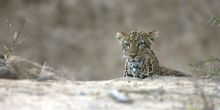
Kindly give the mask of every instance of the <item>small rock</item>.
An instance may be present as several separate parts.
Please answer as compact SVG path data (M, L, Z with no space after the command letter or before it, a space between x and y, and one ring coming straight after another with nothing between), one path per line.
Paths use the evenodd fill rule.
M5 60L1 59L0 60L0 67L3 66L7 65L6 64Z
M11 65L6 63L4 60L0 59L0 78L13 79L17 79L18 78L14 69Z
M37 79L39 81L52 80L54 79L55 73L49 72L50 71L46 71L42 73L41 73Z
M126 97L125 93L123 93L118 90L111 90L108 92L108 96L109 96L115 100L116 101L122 103L133 103L133 99L132 101L127 95Z
M0 54L0 59L5 59L4 55L1 51Z

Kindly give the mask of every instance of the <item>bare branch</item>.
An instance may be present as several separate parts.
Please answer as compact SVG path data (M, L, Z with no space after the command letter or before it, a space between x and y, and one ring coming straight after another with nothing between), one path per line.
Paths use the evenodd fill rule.
M13 52L16 46L16 42L17 43L20 35L22 31L26 21L25 18L22 23L20 28L19 29L18 33L14 33L13 39L13 43L11 48L12 50Z
M7 18L6 22L8 26L9 30L10 35L12 32L12 25L8 19Z

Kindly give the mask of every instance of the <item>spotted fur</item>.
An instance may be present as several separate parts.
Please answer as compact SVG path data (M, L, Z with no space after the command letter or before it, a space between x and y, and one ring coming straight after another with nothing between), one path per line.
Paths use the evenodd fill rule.
M125 60L125 67L123 76L126 77L132 77L139 78L143 79L149 76L155 75L168 76L173 76L171 75L178 76L190 76L187 74L183 73L179 71L174 70L161 66L160 65L158 60L155 54L151 48L151 46L158 34L158 33L155 29L154 31L147 33L143 32L131 31L128 33L121 32L117 32L116 37L122 47L123 52L123 56Z

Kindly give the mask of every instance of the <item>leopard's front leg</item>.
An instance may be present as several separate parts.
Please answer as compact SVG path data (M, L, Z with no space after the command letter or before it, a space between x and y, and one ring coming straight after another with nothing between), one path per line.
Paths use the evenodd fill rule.
M127 77L128 75L128 61L126 59L125 65L123 77Z

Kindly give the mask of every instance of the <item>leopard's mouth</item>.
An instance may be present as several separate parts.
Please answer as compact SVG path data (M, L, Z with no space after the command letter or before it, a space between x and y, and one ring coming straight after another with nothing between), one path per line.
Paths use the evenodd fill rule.
M130 69L134 72L136 72L140 66L138 63L134 62L132 63L134 64L130 64Z
M137 77L142 73L142 65L141 61L138 61L132 60L128 62L128 66L129 74L134 77L136 78Z

